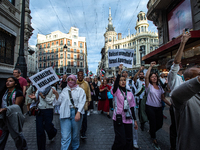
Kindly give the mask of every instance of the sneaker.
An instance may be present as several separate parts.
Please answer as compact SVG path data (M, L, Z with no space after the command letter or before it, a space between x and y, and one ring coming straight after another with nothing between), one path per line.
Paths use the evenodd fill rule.
M139 149L139 146L136 144L134 144L134 148L137 149Z
M81 139L87 139L86 135L81 135Z
M156 139L154 140L153 141L153 145L152 143L153 147L157 150L160 150L160 148L158 144Z
M87 114L87 116L90 116L90 111L88 111Z

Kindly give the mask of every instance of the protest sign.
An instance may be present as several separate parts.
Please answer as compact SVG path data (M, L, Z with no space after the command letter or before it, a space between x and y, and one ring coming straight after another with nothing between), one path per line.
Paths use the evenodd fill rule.
M53 84L58 81L59 81L59 79L57 75L53 69L54 68L50 67L48 68L47 68L34 75L29 78L33 84L39 91L42 91L47 87Z
M133 59L134 51L133 49L111 49L113 50L108 50L108 59L109 67L116 67L120 65L120 64L124 64L122 65L128 68L132 68L133 63Z

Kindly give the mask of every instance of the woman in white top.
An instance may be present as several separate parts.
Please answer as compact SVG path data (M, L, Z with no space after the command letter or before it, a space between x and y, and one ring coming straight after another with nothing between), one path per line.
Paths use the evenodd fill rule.
M67 87L65 87L62 91L60 96L56 90L53 90L53 92L56 96L56 100L54 100L55 105L60 105L60 116L61 136L61 150L67 150L69 147L71 142L71 144L72 150L76 150L78 149L80 144L79 139L80 130L81 122L81 117L83 113L84 115L84 105L86 101L86 95L83 89L79 87L76 83L77 78L73 75L69 75L67 79ZM71 96L71 101L70 99Z

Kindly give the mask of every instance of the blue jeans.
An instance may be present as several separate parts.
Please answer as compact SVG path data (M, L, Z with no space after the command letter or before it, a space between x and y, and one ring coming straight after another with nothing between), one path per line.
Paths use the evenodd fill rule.
M71 144L72 150L77 150L79 148L80 144L80 130L81 120L83 119L80 119L77 123L75 120L75 110L76 109L72 108L70 110L70 117L68 118L62 118L60 119L61 133L61 150L67 150L69 147L71 142Z
M52 139L56 136L57 132L57 129L55 129L53 123L52 124L53 118L53 109L40 109L40 113L38 114L36 114L36 128L37 138L37 142L38 150L45 150L46 148L46 139L45 130L46 132L50 141Z

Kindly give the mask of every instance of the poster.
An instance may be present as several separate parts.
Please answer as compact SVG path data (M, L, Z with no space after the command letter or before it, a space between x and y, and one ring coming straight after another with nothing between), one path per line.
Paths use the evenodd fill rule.
M132 49L111 49L113 50L108 50L108 61L109 67L116 67L120 65L120 64L124 64L122 65L128 68L132 68L133 62L134 50Z
M46 68L46 69L41 71L34 75L29 78L33 84L39 91L44 91L45 88L53 84L58 81L59 81L59 79L57 75L53 69L52 67L48 67L50 68Z

